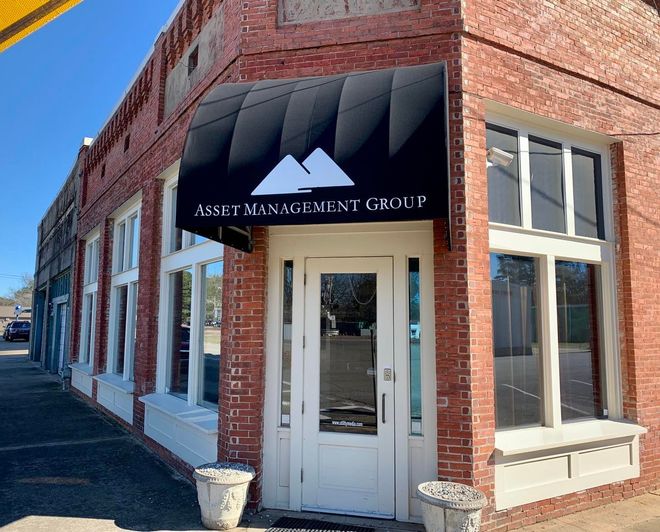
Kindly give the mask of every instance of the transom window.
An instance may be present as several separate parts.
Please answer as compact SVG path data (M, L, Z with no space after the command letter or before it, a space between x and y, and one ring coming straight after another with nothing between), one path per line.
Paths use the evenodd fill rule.
M492 296L496 429L511 429L532 426L560 427L564 423L597 418L621 417L621 398L618 371L613 245L605 239L611 233L611 208L606 177L607 143L591 143L587 146L574 138L505 120L487 123L487 148L497 148L509 155L504 157L488 157L490 239L490 268Z
M99 245L100 238L97 234L87 239L85 245L85 258L82 313L81 334L81 338L79 356L79 362L93 367L93 363L95 344L95 334L96 312L98 285Z
M493 222L584 237L605 239L605 224L603 207L602 164L601 153L595 149L586 148L579 143L559 138L554 134L532 133L525 127L515 128L489 122L486 127L487 149L496 148L510 155L512 159L508 165L495 161L488 161L489 211L489 220Z
M184 400L190 406L196 405L217 411L220 367L220 329L222 314L223 246L217 243L176 228L176 176L165 184L161 299L161 317L159 331L158 390Z

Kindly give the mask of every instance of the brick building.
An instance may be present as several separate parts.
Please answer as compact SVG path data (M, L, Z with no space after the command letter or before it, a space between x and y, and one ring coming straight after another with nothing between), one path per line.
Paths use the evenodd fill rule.
M660 464L658 374L658 228L659 18L652 2L513 2L425 0L346 2L187 0L173 16L120 103L83 157L73 301L73 389L122 423L182 472L214 458L250 462L258 472L251 488L251 507L336 511L419 521L415 485L437 477L471 484L486 492L490 503L483 518L489 529L514 527L588 508L657 487ZM368 187L381 195L350 200L342 194ZM320 178L321 184L282 185L297 172L301 179ZM242 214L221 200L228 194L247 209ZM269 176L278 189L265 189Z

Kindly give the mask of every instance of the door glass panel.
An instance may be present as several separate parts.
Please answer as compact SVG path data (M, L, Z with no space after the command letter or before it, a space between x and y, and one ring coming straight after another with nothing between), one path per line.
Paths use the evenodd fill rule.
M375 273L333 273L321 275L320 338L320 431L368 434L377 434L377 402L376 398L377 338L376 334L377 312L377 277Z

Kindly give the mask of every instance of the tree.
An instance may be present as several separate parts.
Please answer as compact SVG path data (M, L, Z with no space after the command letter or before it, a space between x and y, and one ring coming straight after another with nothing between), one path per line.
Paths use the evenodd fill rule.
M32 294L34 286L34 279L32 275L28 274L23 274L20 287L9 291L6 298L10 300L13 304L17 304L23 307L30 307L32 303Z

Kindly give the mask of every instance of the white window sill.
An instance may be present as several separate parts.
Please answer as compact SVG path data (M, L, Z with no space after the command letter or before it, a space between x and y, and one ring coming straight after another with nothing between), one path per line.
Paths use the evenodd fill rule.
M96 380L116 390L125 394L134 394L134 389L135 383L132 381L126 381L120 376L116 374L105 373L92 377Z
M187 404L187 402L172 395L166 394L155 393L138 398L141 402L163 413L183 422L208 435L218 434L218 413L214 411L198 406L192 406Z
M563 424L560 428L534 427L496 432L495 439L495 451L498 456L512 456L527 453L574 446L584 444L601 442L623 438L630 438L647 432L646 428L627 421L599 420L591 420L587 421Z
M88 376L92 376L93 374L93 366L91 366L85 363L71 363L73 364L69 364L69 368L73 371L77 371L84 374Z

